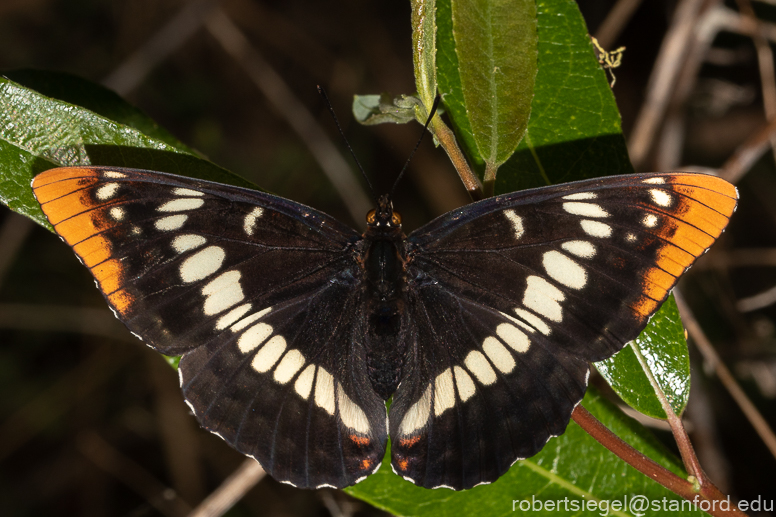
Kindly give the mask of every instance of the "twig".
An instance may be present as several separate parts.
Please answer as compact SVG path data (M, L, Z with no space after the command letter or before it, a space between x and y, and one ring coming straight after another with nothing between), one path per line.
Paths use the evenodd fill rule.
M738 7L745 18L749 18L756 28L752 37L757 53L763 99L763 104L766 120L774 120L776 117L776 73L774 70L774 56L768 41L764 36L754 10L749 0L737 0ZM771 146L776 159L776 136L771 138Z
M708 500L722 500L715 495L697 491L693 483L676 475L635 449L618 437L585 409L582 405L578 405L572 414L572 419L589 434L605 447L631 466L678 495L690 501L696 501L700 498ZM726 514L743 516L746 515L734 506L728 510L718 509L717 505L713 505L709 513L715 516Z
M682 0L676 8L671 26L664 39L649 82L647 98L638 115L628 146L632 162L638 170L643 166L673 94L675 85L684 64L689 44L695 33L699 15L709 0Z
M762 156L768 149L771 145L771 141L776 135L776 117L769 122L759 131L738 147L733 155L726 162L720 170L720 177L734 184L738 182Z
M603 48L609 48L613 46L620 34L642 2L642 0L618 0L596 31L596 39Z
M123 96L134 90L141 83L154 67L166 59L179 48L201 27L206 16L219 4L220 0L194 0L187 3L173 18L142 46L138 49L107 77L103 81L103 85Z
M776 286L775 286L752 296L739 299L736 303L737 309L742 312L750 312L767 307L776 303Z
M248 457L219 487L188 515L188 517L219 517L225 513L265 476L265 473L256 460Z
M454 166L459 176L471 198L476 201L482 199L487 195L483 190L483 186L479 179L470 168L468 163L459 146L453 132L442 120L440 116L435 116L431 125L434 135L447 154ZM489 195L492 195L492 189L493 185L491 185L491 191Z
M227 15L221 9L215 9L206 21L206 28L258 87L276 110L297 133L307 146L340 196L354 221L361 222L372 205L369 197L352 174L349 166L314 118L304 106L293 94L281 77L264 59Z
M78 449L82 454L98 467L111 475L143 498L160 513L169 517L182 517L190 512L190 507L176 495L174 490L166 486L148 471L133 460L124 455L94 432L88 431L78 436L76 441Z
M723 500L724 496L703 471L682 421L675 413L658 381L654 376L646 359L634 340L630 345L651 385L655 394L661 405L675 440L686 470L698 486L700 491L708 500Z
M721 360L689 308L678 289L674 289L674 295L684 324L689 334L705 360L714 370L720 381L739 406L775 459L776 457L776 436L766 421L738 384L729 370Z

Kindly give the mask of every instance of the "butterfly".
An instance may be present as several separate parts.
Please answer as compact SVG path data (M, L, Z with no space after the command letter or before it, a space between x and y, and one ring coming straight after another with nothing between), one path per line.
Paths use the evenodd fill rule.
M362 234L313 208L262 192L152 171L102 167L68 167L49 170L35 177L31 186L49 222L90 271L114 313L137 337L162 354L181 357L178 370L184 398L201 425L258 462L273 478L302 488L345 487L361 481L379 468L390 436L392 470L418 486L463 489L495 481L517 460L535 455L551 437L562 434L585 393L591 363L610 357L641 332L684 272L721 235L737 205L736 187L716 177L686 172L614 176L504 194L455 209L405 236L389 196L382 196L367 217L367 230Z

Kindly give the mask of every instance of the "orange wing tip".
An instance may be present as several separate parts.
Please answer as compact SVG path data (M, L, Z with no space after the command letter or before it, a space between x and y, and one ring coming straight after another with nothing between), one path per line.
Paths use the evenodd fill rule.
M738 193L736 187L727 181L719 177L706 174L675 174L671 176L670 183L674 185L687 185L699 187L721 194L731 199L738 200Z
M37 175L32 182L32 188L35 189L57 182L70 179L91 178L95 178L99 177L99 170L92 168L70 167L61 167L47 170Z

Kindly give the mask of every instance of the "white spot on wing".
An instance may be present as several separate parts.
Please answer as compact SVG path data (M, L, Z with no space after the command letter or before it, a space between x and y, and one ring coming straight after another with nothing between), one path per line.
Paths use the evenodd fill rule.
M186 259L181 265L179 271L181 277L184 282L189 283L201 280L216 272L220 268L225 257L225 252L222 247L214 246L210 246L200 251Z
M661 177L652 177L654 178L650 178L643 180L643 183L650 184L665 184L665 179Z
M502 323L496 328L497 335L511 348L517 352L522 353L527 352L530 346L530 340L526 334L513 325L506 323Z
M586 217L598 217L603 218L608 217L611 215L599 205L594 203L572 202L563 203L563 209L570 214Z
M111 217L116 221L120 221L124 219L125 215L125 211L123 208L119 207L112 207L109 212Z
M182 198L169 201L157 208L157 211L162 212L175 212L193 210L199 208L204 204L204 200L200 198Z
M245 216L244 223L244 230L247 235L253 235L255 227L256 220L262 217L264 211L262 207L255 207L250 213Z
M230 329L234 332L238 332L262 317L271 311L273 307L268 307L241 320L233 325Z
M103 173L103 177L118 179L125 178L127 177L126 174L116 171L106 171Z
M305 359L302 353L296 349L292 349L285 354L276 368L274 372L274 380L281 384L285 384L290 381L293 376L304 366Z
M519 239L523 236L524 232L523 222L522 217L516 214L514 210L506 210L503 212L505 216L512 224L515 232L515 238Z
M260 373L264 373L270 370L275 364L286 349L286 340L281 336L275 335L262 346L253 358L251 365L253 369Z
M563 197L562 199L569 200L583 200L596 199L598 195L594 192L579 192L577 193L571 194Z
M545 335L549 335L551 332L551 328L541 319L532 313L520 308L514 308L514 312L525 321L526 322L517 321L521 326L532 331L537 330Z
M190 234L184 234L176 237L172 242L172 246L178 254L200 247L206 243L206 239L200 235Z
M205 285L202 290L202 293L206 298L203 309L206 315L215 315L241 302L245 298L240 284L241 272L234 270L223 273Z
M597 221L582 219L584 220L579 221L584 232L593 237L603 238L607 238L611 236L612 232L612 228L607 224Z
M318 366L315 384L315 403L329 414L333 416L335 409L335 398L333 378L331 374L322 367Z
M471 378L465 370L459 366L455 366L453 369L458 394L462 401L465 402L475 394L476 390L473 380Z
M499 371L505 374L507 374L513 371L516 365L515 361L508 349L497 339L489 335L483 342L483 350L488 358Z
M119 187L119 183L111 182L113 183L108 183L101 186L96 190L95 195L98 200L103 201L107 200L114 196L117 191Z
M247 303L233 309L229 312L221 317L216 324L215 328L218 330L224 330L238 320L252 308L252 304Z
M189 216L181 214L180 215L176 215L164 217L160 219L155 222L155 229L162 231L171 231L176 230L182 227Z
M246 354L252 351L267 339L273 333L273 327L265 323L260 323L255 325L242 334L238 340L238 347L242 353Z
M654 203L662 207L669 207L672 203L672 198L666 191L659 189L651 189L650 194Z
M180 196L204 196L204 193L198 191L185 188L175 188L173 191L174 194Z
M399 435L409 435L426 426L430 416L432 392L432 386L430 383L425 392L418 401L407 410L399 428Z
M448 368L436 377L434 385L434 412L436 416L440 416L445 411L453 407L455 403L455 394L452 369Z
M596 253L596 249L593 244L587 241L576 240L574 241L570 241L564 242L561 246L564 250L581 258L592 259Z
M299 376L295 382L294 388L298 395L307 401L311 391L315 372L315 365L309 364Z
M343 388L339 383L337 389L337 400L340 419L345 426L361 434L367 435L370 430L369 422L363 410L348 397Z
M467 356L464 361L464 363L467 368L482 384L487 385L493 384L497 379L496 374L488 361L482 353L477 350L472 350Z
M564 294L557 288L542 278L537 276L529 276L527 279L527 286L524 294L523 305L550 320L556 322L562 322L562 308L559 302L565 300Z
M642 225L648 228L653 228L657 226L658 222L658 218L655 214L647 213L642 219Z
M587 273L585 269L577 263L565 255L557 251L553 250L546 252L543 256L543 265L550 277L567 287L574 289L581 289L587 284Z

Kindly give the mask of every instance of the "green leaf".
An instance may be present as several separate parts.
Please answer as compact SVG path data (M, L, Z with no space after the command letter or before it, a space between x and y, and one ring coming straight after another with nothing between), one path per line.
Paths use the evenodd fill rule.
M609 452L572 421L563 436L551 439L542 451L534 457L519 461L495 483L460 492L445 489L427 490L416 486L392 473L387 455L379 472L345 491L395 515L410 516L513 515L513 503L519 510L520 501L537 502L566 501L623 501L627 495L630 501L635 495L645 496L652 501L682 501L679 497L646 477ZM610 429L663 466L679 475L683 475L679 462L656 441L648 431L601 398L595 389L590 388L582 404ZM587 512L540 511L531 515L562 515L567 514L602 515L601 509ZM702 515L701 511L677 511L675 515ZM609 511L609 515L633 515L627 511Z
M479 156L494 170L510 157L525 133L530 114L537 64L536 6L534 0L452 0L452 26L463 98Z
M411 0L412 13L411 20L412 26L413 62L418 95L424 105L430 109L435 99L437 91L436 64L436 39L435 0ZM424 124L427 116L424 108L417 119Z
M80 165L104 165L150 169L253 188L253 184L232 173L196 156L186 149L159 139L167 133L154 128L156 124L136 110L130 117L126 102L116 96L98 95L101 112L143 128L156 136L148 136L143 131L68 102L45 95L3 77L0 81L0 177L0 201L19 213L26 215L45 227L50 227L32 194L30 183L33 177L44 170L57 166ZM71 76L65 76L58 90L49 84L46 88L48 92L73 99L87 91L105 90L95 84L91 89L84 86L85 81L74 81ZM50 83L56 82L58 74L50 73L47 78ZM38 83L43 82L41 74L34 77Z
M644 414L656 418L665 419L666 415L656 393L656 388L665 396L675 414L680 415L684 411L689 397L690 383L690 358L683 327L675 301L672 296L652 318L649 325L634 342L615 356L595 364L596 368L623 400L632 407ZM656 387L652 383L650 378L654 380Z
M415 120L415 107L422 105L420 99L412 96L402 95L396 98L392 98L389 94L384 93L379 95L355 95L352 108L353 114L355 118L360 124L367 125L375 125L385 123L390 123L403 124Z
M142 133L191 154L196 154L193 150L181 142L140 110L126 101L114 92L98 84L68 73L30 69L20 69L6 72L2 76L43 95L85 108L108 119L136 129Z

